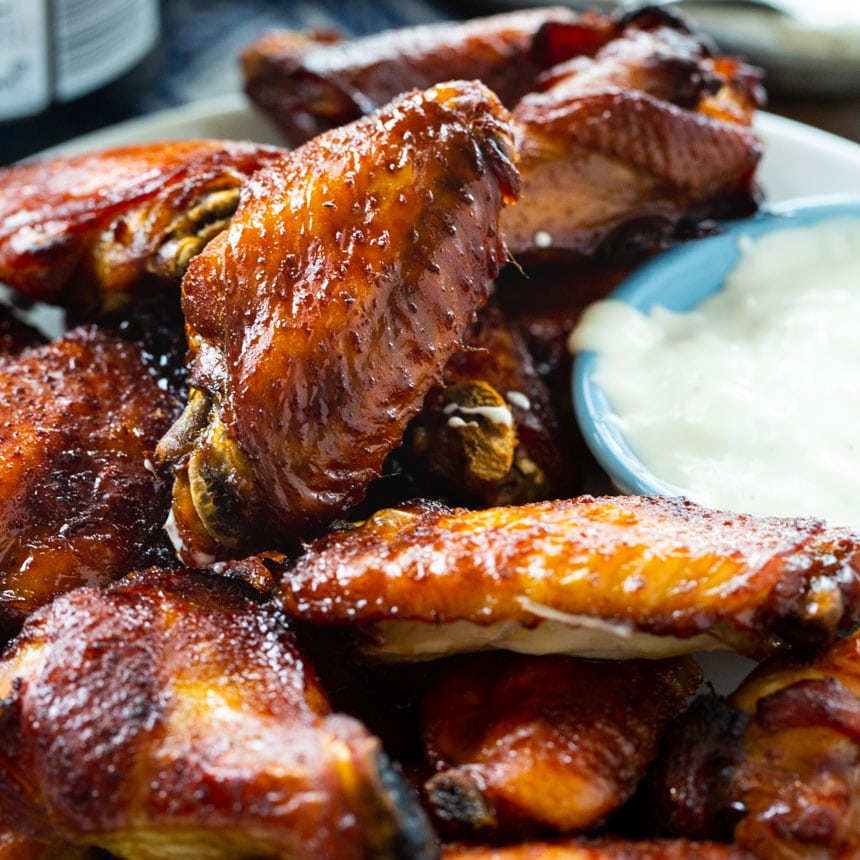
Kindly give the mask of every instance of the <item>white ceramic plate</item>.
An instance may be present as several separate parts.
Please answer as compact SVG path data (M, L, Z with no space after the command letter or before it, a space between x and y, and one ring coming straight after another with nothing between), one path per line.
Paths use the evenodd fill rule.
M757 127L764 142L765 156L758 172L768 200L774 202L804 195L860 192L860 145L796 122L763 112L758 115ZM149 141L198 137L213 137L229 139L249 139L266 143L280 143L277 132L248 102L242 94L236 93L190 104L136 119L67 142L42 154L66 154Z
M814 128L761 111L756 122L766 151L758 175L767 200L773 202L809 195L860 192L860 145ZM42 152L40 156L67 155L117 146L161 140L206 137L229 139L245 139L274 144L281 142L277 131L248 101L241 92L192 103L132 120L74 139ZM58 334L61 320L56 310L41 306L32 320L50 335Z
M768 200L774 202L807 195L860 192L860 145L798 123L761 112L757 124L765 147L765 155L759 171L759 179ZM249 104L243 95L235 94L188 105L127 122L65 143L42 154L68 154L148 141L198 137L250 139L266 143L279 143L277 133ZM733 690L753 664L748 660L729 654L706 654L697 656L707 676L719 693Z

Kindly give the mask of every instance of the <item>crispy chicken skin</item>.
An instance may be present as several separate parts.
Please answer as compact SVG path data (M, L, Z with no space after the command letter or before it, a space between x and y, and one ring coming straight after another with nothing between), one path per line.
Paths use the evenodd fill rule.
M749 123L762 97L756 71L731 58L713 56L709 45L672 13L647 11L620 19L613 35L593 56L579 55L546 71L536 92L527 94L512 111L523 186L521 205L503 214L502 225L510 250L517 257L587 257L596 255L615 258L657 246L677 233L690 233L703 218L749 215L757 205L753 175L762 149ZM559 32L577 25L549 24L545 30Z
M745 752L732 777L732 796L747 813L735 829L735 841L759 857L775 860L803 857L847 857L860 851L860 637L856 633L816 659L762 667L731 697L730 702L752 718L744 739Z
M44 160L0 169L0 280L27 297L99 315L124 305L153 275L176 285L190 256L223 227L236 205L238 188L248 175L279 156L279 149L248 143L195 140L130 146L97 153Z
M421 809L385 758L376 739L355 719L332 713L312 669L307 665L283 616L243 584L222 576L184 571L147 571L106 589L80 588L33 615L0 663L0 818L17 832L72 845L95 845L131 860L171 858L432 858L438 853Z
M484 506L523 503L568 495L572 492L574 467L567 454L568 442L563 436L549 393L516 326L507 320L495 303L483 307L465 336L466 349L453 355L444 368L442 385L431 390L418 417L412 421L407 436L407 449L416 468L433 478L445 498L455 503Z
M331 128L350 122L382 105L411 88L424 89L449 78L478 79L495 92L506 106L512 106L527 90L541 68L533 61L531 47L534 36L546 21L571 21L576 18L570 10L556 6L479 18L471 21L403 28L345 42L332 31L313 32L273 31L252 42L243 52L242 63L246 92L265 114L276 122L288 142L296 146Z
M709 510L680 498L627 496L594 498L588 497L474 511L423 503L382 511L357 527L335 531L317 540L281 577L280 599L290 613L315 623L366 628L373 635L379 653L402 658L425 658L494 646L541 653L565 651L586 656L664 656L709 648L764 653L776 646L780 637L799 646L827 642L854 623L860 606L860 560L857 537L812 519L762 518Z
M183 558L196 560L274 547L290 536L326 523L359 500L416 413L482 302L505 254L496 224L502 204L515 198L518 187L505 111L493 94L477 82L452 82L403 96L374 115L318 137L247 181L232 225L192 261L182 285L189 343L191 395L186 413L159 448L159 457L177 467L174 510Z
M162 527L169 509L169 487L146 468L146 460L181 409L179 398L164 387L136 345L91 327L81 327L54 343L25 350L20 355L0 358L0 533L3 537L0 570L0 629L5 638L19 627L26 615L58 594L79 585L110 582L137 567L170 562L170 543L163 538Z
M717 796L721 803L703 802L709 786L689 779L691 751L687 745L671 744L665 754L656 791L662 822L674 831L692 821L703 832L715 832L730 818L735 842L763 860L796 860L800 858L844 858L856 856L860 846L860 635L856 632L817 656L774 659L759 666L720 707L732 717L713 722L699 709L682 719L679 733L697 731L705 738L706 762L722 761L722 790ZM692 765L702 771L698 756Z
M563 833L593 830L611 812L621 807L632 795L656 753L662 731L701 683L701 671L691 657L662 661L588 661L562 656L529 656L499 653L449 660L426 690L421 711L426 756L436 772L425 785L429 805L440 821L462 835L522 837L551 828Z
M751 855L736 847L714 843L699 843L686 840L655 840L638 842L607 838L591 841L576 839L527 843L503 847L456 845L446 846L442 860L752 860Z

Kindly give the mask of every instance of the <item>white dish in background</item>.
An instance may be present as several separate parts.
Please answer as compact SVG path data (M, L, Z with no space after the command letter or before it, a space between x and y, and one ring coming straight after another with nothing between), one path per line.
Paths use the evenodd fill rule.
M775 202L806 195L860 192L860 145L814 128L761 111L755 124L763 140L765 154L759 170L759 178L768 200ZM236 93L186 105L132 120L72 140L46 151L40 155L68 154L149 141L198 137L218 137L228 139L246 139L275 144L280 142L277 132L249 103L244 94Z

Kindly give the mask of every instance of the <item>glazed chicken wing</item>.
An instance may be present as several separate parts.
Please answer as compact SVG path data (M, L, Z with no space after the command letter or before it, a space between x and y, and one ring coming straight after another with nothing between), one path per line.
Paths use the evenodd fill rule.
M244 186L240 206L228 229L192 261L182 285L189 340L191 394L185 415L159 447L160 457L177 467L173 509L182 556L197 561L281 545L287 537L326 523L360 499L455 350L505 256L496 221L502 205L516 195L517 183L504 107L479 83L453 82L404 96L373 116L320 136L257 174Z
M147 363L141 349L135 344L90 327L82 327L55 342L0 359L0 527L3 548L0 554L0 630L5 637L17 629L27 614L57 594L83 584L107 583L138 567L171 560L170 544L161 534L169 508L169 487L147 470L147 458L182 407L178 398Z
M244 50L242 64L247 94L277 124L288 142L296 146L329 129L357 119L411 88L424 89L442 81L457 78L482 80L509 108L525 93L541 68L533 62L531 46L534 35L548 21L572 21L575 17L571 11L557 6L490 16L472 21L403 28L345 42L334 32L270 31Z
M578 257L623 255L652 248L679 233L690 233L703 218L734 217L751 213L757 204L753 177L762 149L750 125L754 110L761 100L756 71L731 58L714 57L707 42L686 28L681 18L666 12L647 11L620 18L612 38L592 56L578 55L544 73L538 91L526 95L512 112L523 184L521 205L502 215L503 232L513 256ZM544 35L548 42L564 41L565 23L547 24Z
M222 577L183 570L174 572L149 571L104 590L84 588L63 596L31 618L0 664L0 820L18 833L72 846L98 846L128 860L223 858L395 858L424 860L438 852L418 804L389 764L376 739L355 719L331 713L325 696L281 615L244 584Z
M499 647L533 653L566 652L583 656L624 658L731 649L751 654L769 652L784 640L800 646L826 642L856 622L860 605L860 538L812 519L761 518L708 510L679 498L622 496L563 500L474 511L454 510L428 502L382 511L361 524L333 532L315 541L281 576L281 601L290 613L314 623L362 628L372 639L368 647L377 654L400 659L430 658L453 652Z
M421 713L426 754L436 773L424 786L430 807L440 821L462 835L519 837L551 828L563 833L594 830L608 814L622 806L631 796L657 752L660 734L701 683L701 672L691 657L664 661L585 661L563 656L531 656L499 653L460 658L446 664L425 692Z
M37 161L0 170L0 280L29 298L73 308L79 313L104 314L124 305L152 279L177 284L191 256L222 229L237 205L239 185L255 170L279 157L278 148L242 143L196 140L131 146L98 153Z
M694 827L700 832L727 836L762 860L794 860L798 858L848 858L860 852L860 636L856 632L821 654L806 658L782 658L760 665L728 700L699 704L682 718L659 767L655 793L663 825L673 831ZM718 777L721 787L716 793L711 790ZM702 780L691 779L690 774L705 776ZM694 745L688 741L692 736L700 740Z

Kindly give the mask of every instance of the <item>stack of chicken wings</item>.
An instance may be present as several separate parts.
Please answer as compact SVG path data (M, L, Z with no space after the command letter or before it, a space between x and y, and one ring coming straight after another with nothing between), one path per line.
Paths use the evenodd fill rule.
M0 556L0 858L225 858L554 860L847 857L859 850L860 659L853 630L860 618L860 534L812 519L769 518L704 509L683 499L613 496L574 439L561 343L581 308L659 246L713 230L716 219L755 212L760 144L751 123L763 97L758 71L720 52L685 19L659 5L605 15L550 8L347 40L332 32L269 32L241 57L248 95L284 132L284 147L208 140L157 143L19 165L0 171L0 278L13 295L0 330L0 473L3 552ZM757 661L755 672L727 699L707 691L695 652L726 651ZM50 341L22 321L21 309L37 300L64 309L65 333Z

